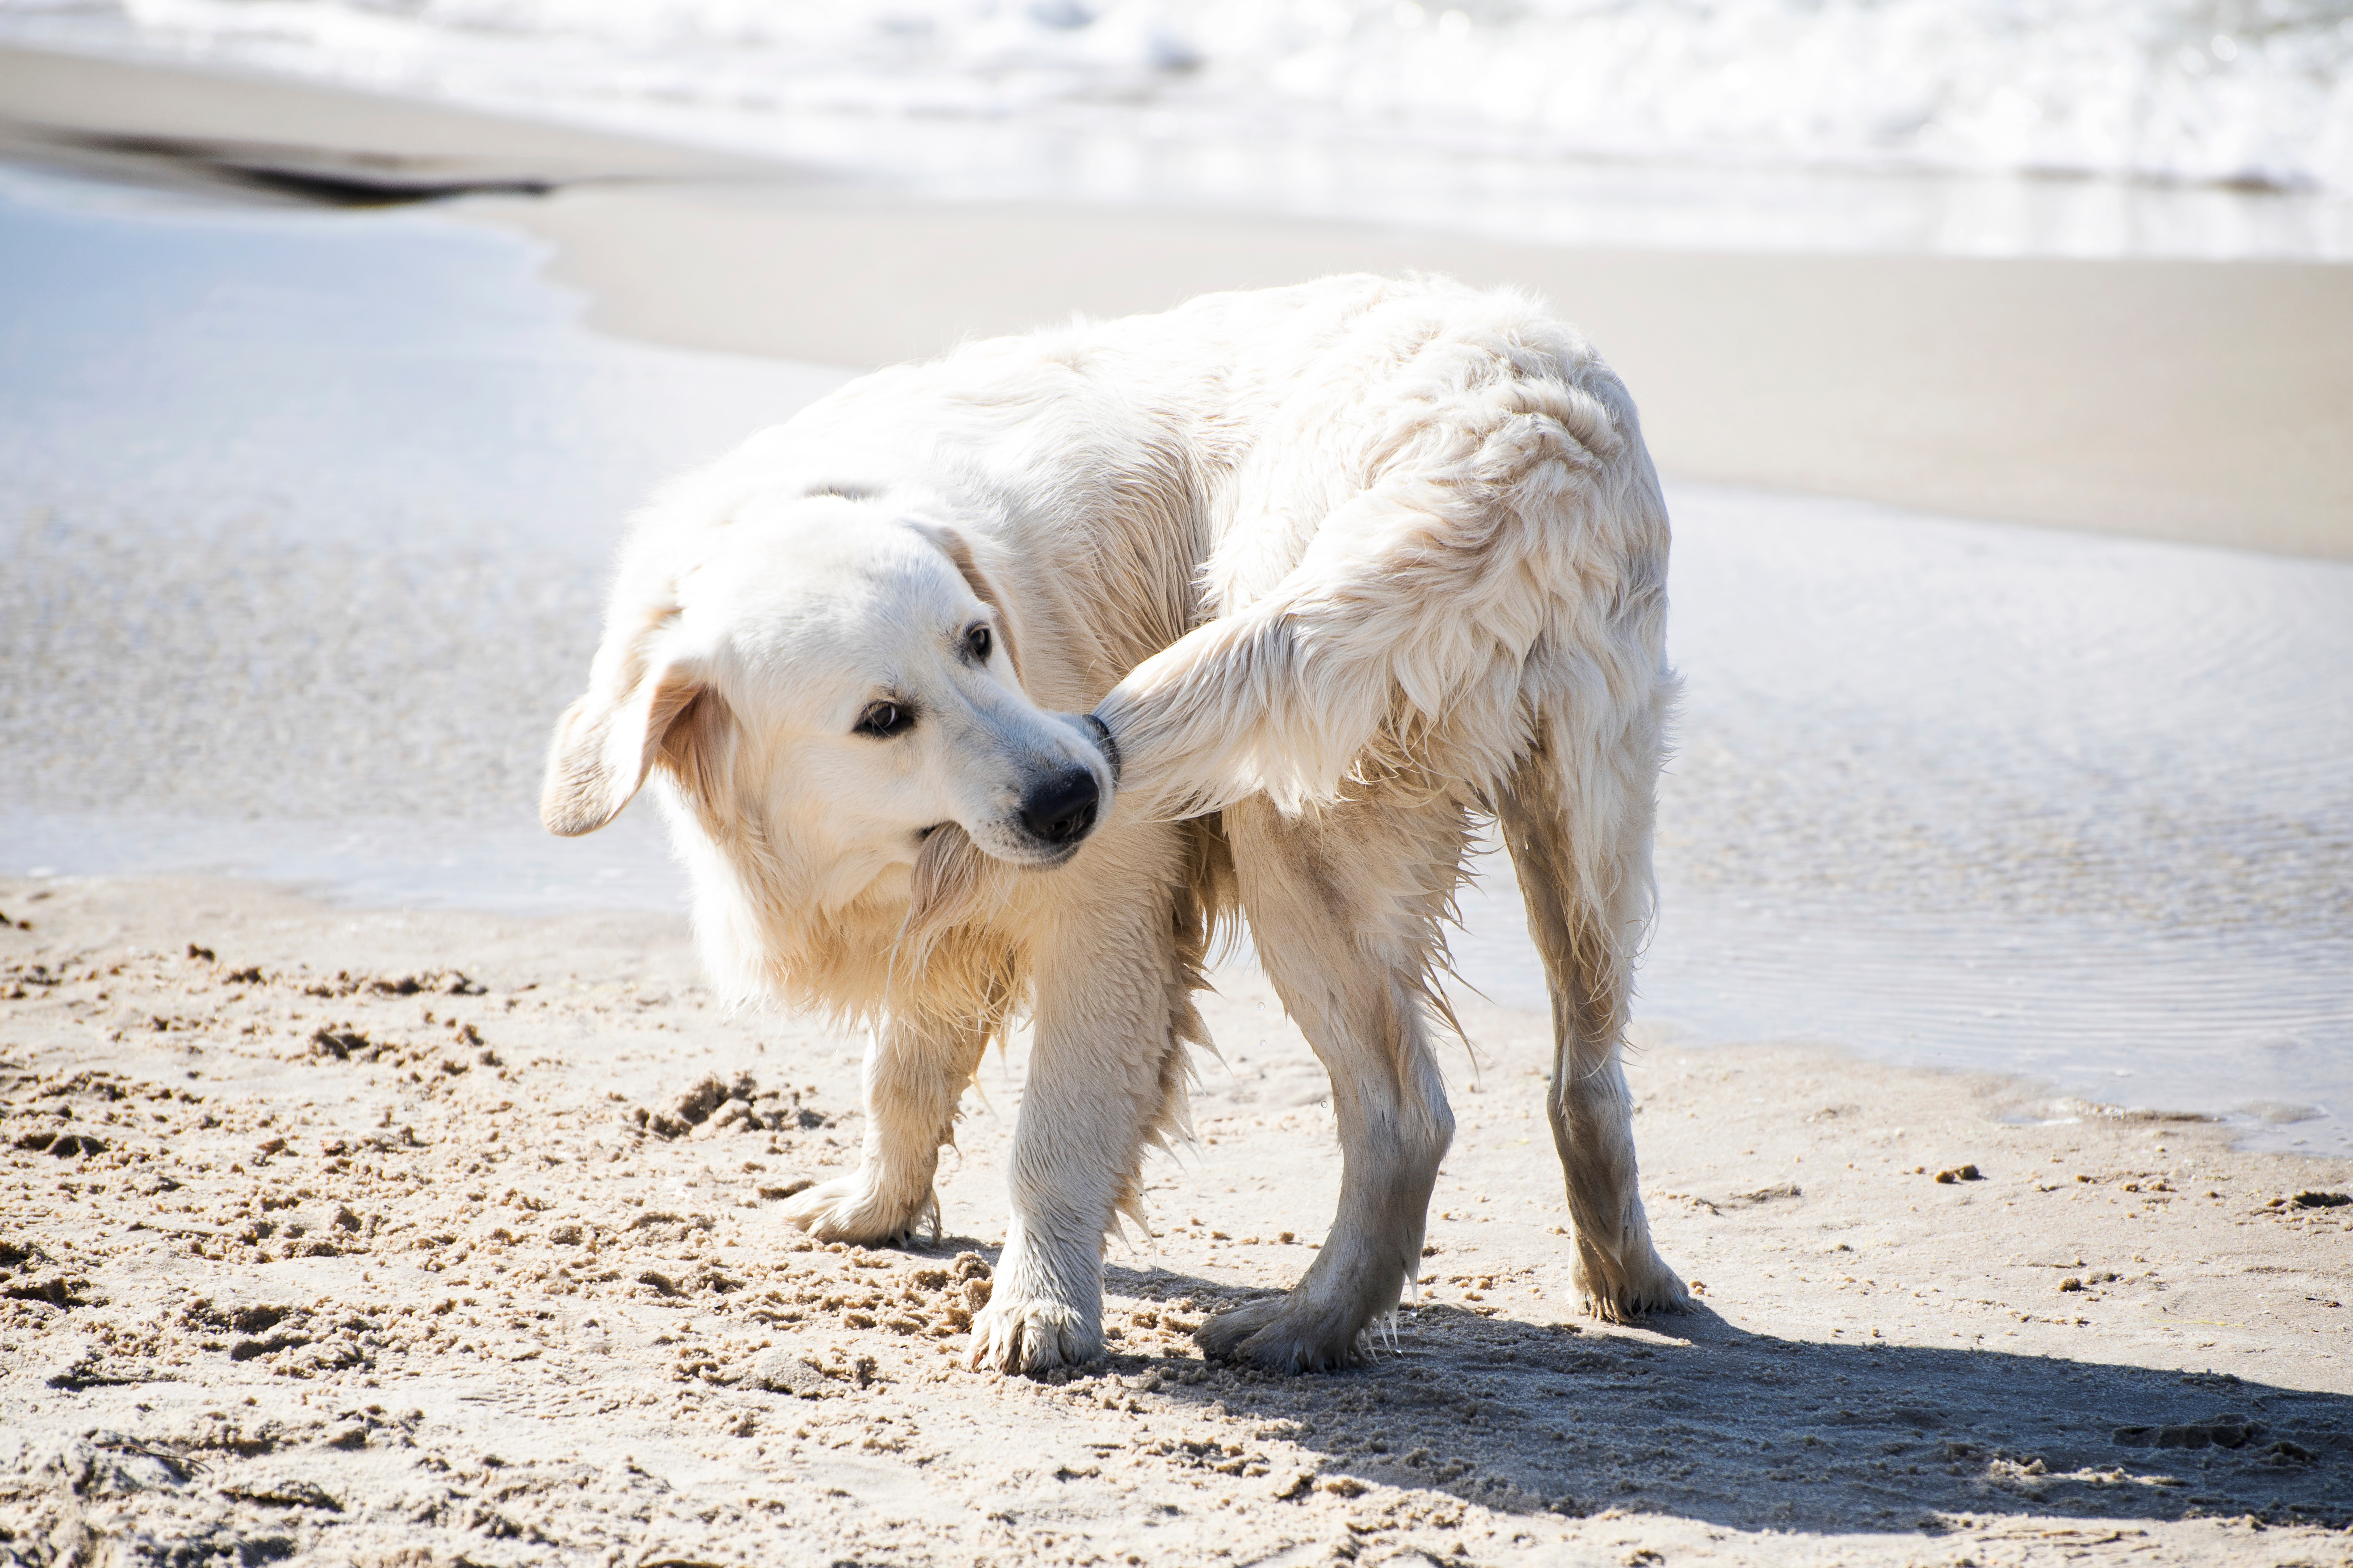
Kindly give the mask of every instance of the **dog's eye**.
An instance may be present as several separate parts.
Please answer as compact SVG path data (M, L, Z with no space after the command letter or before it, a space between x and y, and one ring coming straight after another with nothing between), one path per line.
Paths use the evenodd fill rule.
M993 634L987 625L974 625L965 634L965 643L966 655L976 663L985 663L989 658L993 646Z
M877 701L868 705L861 713L855 728L858 733L876 738L889 738L904 732L915 723L915 713L910 706L892 701Z

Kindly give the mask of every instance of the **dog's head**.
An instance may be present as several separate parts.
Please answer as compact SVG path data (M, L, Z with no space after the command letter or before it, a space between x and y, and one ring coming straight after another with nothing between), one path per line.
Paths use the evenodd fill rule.
M700 822L714 849L756 845L770 886L782 864L809 915L855 900L893 867L912 867L929 836L952 823L985 855L1024 867L1052 868L1071 858L1109 812L1114 771L1084 720L1041 710L1022 687L1018 607L935 497L797 485L747 489L692 482L659 500L626 548L588 690L557 722L541 806L543 823L559 835L586 834L611 822L652 774L666 779L681 814Z

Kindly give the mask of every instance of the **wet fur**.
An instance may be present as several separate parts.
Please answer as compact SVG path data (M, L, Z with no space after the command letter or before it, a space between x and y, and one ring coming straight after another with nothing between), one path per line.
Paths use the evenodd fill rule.
M1632 963L1650 921L1651 806L1673 684L1663 658L1668 521L1630 397L1585 342L1520 294L1363 277L1198 300L1176 311L981 343L858 382L658 500L626 550L589 692L558 727L543 813L559 832L601 826L650 777L697 884L697 928L712 971L735 995L816 1005L869 1024L867 1144L858 1171L799 1194L786 1217L828 1238L891 1241L936 1220L935 1162L981 1052L1026 1010L1037 1031L1012 1164L1013 1216L991 1304L975 1326L975 1363L1026 1372L1099 1356L1103 1233L1137 1205L1145 1151L1184 1133L1190 1048L1208 1040L1193 999L1219 929L1246 914L1271 980L1330 1074L1345 1161L1339 1216L1298 1289L1215 1318L1201 1333L1211 1352L1291 1371L1345 1363L1413 1279L1432 1184L1453 1130L1430 1036L1444 1014L1442 933L1475 827L1496 819L1512 851L1554 997L1555 1065L1547 1103L1591 1306L1609 1318L1684 1305L1685 1288L1653 1249L1641 1203L1620 1052ZM1076 765L1103 779L1108 810L1073 859L1054 868L1012 863L1002 801L1039 769ZM856 658L923 689L963 747L860 750L801 685L857 689ZM1010 665L935 669L922 626L989 616ZM772 629L844 613L838 629L778 664Z

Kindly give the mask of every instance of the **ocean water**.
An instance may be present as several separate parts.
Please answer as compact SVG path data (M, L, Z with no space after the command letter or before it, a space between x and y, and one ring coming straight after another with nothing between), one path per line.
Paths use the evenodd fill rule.
M543 835L533 810L545 733L585 675L610 550L645 489L839 384L844 371L617 343L580 326L580 300L543 282L535 242L439 213L248 210L3 172L0 180L0 872L47 876L195 872L268 878L352 903L550 912L593 907L680 908L684 888L648 811L576 842ZM1641 973L1638 1019L1679 1041L1811 1040L1891 1060L2025 1074L2068 1116L2137 1108L2221 1115L2251 1141L2323 1153L2353 1151L2353 566L2038 530L1740 489L1676 486L1672 651L1687 681L1676 754L1661 792L1662 918ZM1499 1003L1541 1009L1544 990L1504 858L1486 858L1454 952L1463 979Z
M2056 254L2353 258L2353 0L0 0L0 39L248 67L776 154L849 177L891 179L936 195L1184 202L1449 226L1530 237L1649 245Z

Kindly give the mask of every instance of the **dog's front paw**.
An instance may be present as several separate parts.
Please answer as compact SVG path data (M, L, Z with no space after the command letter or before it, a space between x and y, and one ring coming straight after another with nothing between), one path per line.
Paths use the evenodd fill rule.
M937 1224L936 1197L929 1194L914 1203L889 1197L862 1172L828 1181L797 1194L781 1210L781 1218L819 1240L868 1245L890 1245L907 1240L928 1219Z
M999 1297L974 1319L970 1366L1011 1374L1035 1373L1064 1366L1078 1366L1101 1359L1104 1350L1101 1324L1068 1304L1051 1300Z

